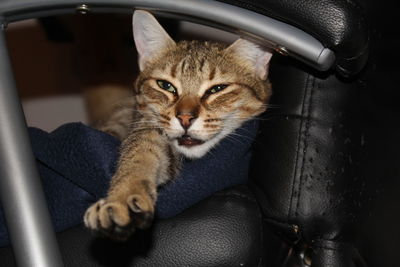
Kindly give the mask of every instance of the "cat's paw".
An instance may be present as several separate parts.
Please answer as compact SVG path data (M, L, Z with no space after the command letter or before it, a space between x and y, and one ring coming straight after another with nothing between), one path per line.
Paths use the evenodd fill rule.
M107 199L101 199L88 208L84 217L84 223L86 227L99 234L118 241L124 241L134 232L136 228L145 229L151 225L154 213L154 207L153 200L149 197L137 194L129 195L124 201L111 201Z

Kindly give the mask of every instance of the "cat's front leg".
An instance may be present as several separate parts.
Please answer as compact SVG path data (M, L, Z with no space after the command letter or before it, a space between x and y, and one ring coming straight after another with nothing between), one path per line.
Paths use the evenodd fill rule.
M84 223L89 229L116 240L126 240L137 228L142 229L149 227L152 223L157 195L157 185L169 175L168 172L172 160L168 154L168 143L163 134L155 130L147 130L132 134L122 143L121 155L116 173L112 179L110 188L106 198L101 199L92 205L86 212L84 219Z

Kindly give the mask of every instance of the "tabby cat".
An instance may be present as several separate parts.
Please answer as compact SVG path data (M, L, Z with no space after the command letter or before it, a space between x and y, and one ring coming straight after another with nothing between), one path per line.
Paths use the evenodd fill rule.
M134 97L120 105L101 129L122 139L119 162L106 197L93 204L85 213L84 222L88 228L117 240L125 240L137 229L144 229L152 223L157 195L157 186L165 183L178 174L182 157L195 159L203 156L223 138L231 133L245 122L265 111L271 94L271 87L267 78L269 63L272 53L249 41L239 39L229 46L220 43L193 41L174 42L152 15L145 11L135 11L133 17L133 34L139 57L140 73L134 85Z

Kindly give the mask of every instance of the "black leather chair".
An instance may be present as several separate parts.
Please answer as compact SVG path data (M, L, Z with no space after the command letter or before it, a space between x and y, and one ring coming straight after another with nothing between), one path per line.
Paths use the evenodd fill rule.
M376 188L386 188L399 183L392 179L392 184L380 178L378 168L385 168L389 171L385 177L398 177L396 149L389 147L398 135L384 134L375 128L376 124L386 128L382 132L389 133L390 119L396 118L399 111L397 101L380 95L378 77L385 77L385 69L376 69L375 59L385 52L383 38L379 39L379 31L386 26L383 22L371 31L368 21L385 21L375 10L375 3L335 0L313 1L224 0L220 1L282 21L312 35L335 54L336 61L329 71L318 71L292 57L275 56L273 60L270 75L274 91L272 106L264 116L258 137L255 143L248 184L227 189L206 199L177 216L167 220L158 220L151 229L139 233L127 243L116 243L94 238L81 225L57 235L58 241L65 266L275 266L298 267L302 266L329 267L400 266L395 262L396 252L380 246L395 243L396 239L385 231L385 226L396 226L374 216L374 211L382 217L381 204L388 208L383 210L394 213L399 208L395 205L385 205L395 198L398 191L391 190L393 198L380 198L380 202L375 202ZM11 248L1 248L0 253L1 266L15 266ZM384 79L382 92L394 96L394 84ZM387 161L382 159L378 154L387 152L394 156ZM382 231L370 231L375 225L381 226ZM370 42L375 39L371 51L373 56L369 58ZM285 49L278 47L279 53L286 54ZM388 216L387 220L393 223L394 216ZM389 102L389 109L380 108Z

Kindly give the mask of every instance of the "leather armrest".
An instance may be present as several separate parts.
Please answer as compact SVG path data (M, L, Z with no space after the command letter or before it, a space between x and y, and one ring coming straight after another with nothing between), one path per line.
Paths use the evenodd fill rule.
M146 231L139 231L127 242L116 243L109 240L94 237L89 231L82 226L75 227L58 234L58 241L63 258L65 266L133 266L137 267L156 266L196 266L200 267L243 266L258 266L262 260L263 254L263 224L257 203L251 191L245 186L238 186L217 193L172 218L156 220L152 228ZM11 267L15 265L10 247L0 248L0 258L1 266Z

